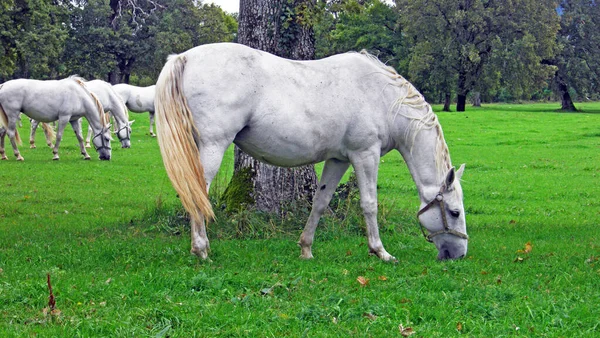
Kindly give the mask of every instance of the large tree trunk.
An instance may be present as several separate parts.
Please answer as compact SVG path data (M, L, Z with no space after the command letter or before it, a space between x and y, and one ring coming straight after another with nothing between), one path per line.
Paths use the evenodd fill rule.
M480 92L474 92L473 97L473 106L476 107L481 107L481 96Z
M568 90L568 86L567 84L559 74L556 74L555 78L559 93L561 97L561 110L566 111L573 111L571 112L577 111L576 107L575 107L569 92Z
M293 59L306 60L314 58L314 36L311 26L299 24L306 21L300 20L299 7L310 8L315 5L313 1L297 0L290 2L286 0L241 0L238 33L238 42L254 48L260 49L280 56ZM236 147L235 154L235 176L242 172L247 173L249 168L252 175L244 175L251 178L252 191L250 199L240 199L254 201L254 206L259 210L269 212L279 212L285 205L295 201L311 202L317 183L315 171L312 165L296 168L283 168L271 166L258 161L246 154Z

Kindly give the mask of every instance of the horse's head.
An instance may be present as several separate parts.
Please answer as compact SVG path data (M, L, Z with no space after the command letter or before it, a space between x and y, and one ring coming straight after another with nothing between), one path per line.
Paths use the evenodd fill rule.
M110 143L112 139L110 132L110 124L105 127L102 127L101 131L93 137L92 142L99 155L99 160L110 160L111 156L111 150Z
M442 260L449 259L456 259L464 257L467 253L468 237L466 231L466 223L463 202L463 195L460 180L464 170L464 163L457 171L452 167L448 172L444 182L437 193L431 197L427 202L422 202L418 217L421 224L430 234L423 233L428 241L433 242L438 250L438 259Z
M136 121L134 120L132 121L126 122L125 124L121 125L119 125L118 129L115 133L120 141L122 146L122 148L130 148L131 146L130 136L132 130L130 126Z

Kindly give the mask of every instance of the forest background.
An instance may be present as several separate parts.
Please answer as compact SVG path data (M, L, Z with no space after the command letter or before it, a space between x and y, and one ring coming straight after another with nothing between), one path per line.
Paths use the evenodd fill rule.
M430 103L445 103L444 110L450 110L450 103L456 103L456 110L463 111L466 103L560 100L564 110L576 109L572 102L600 100L600 5L594 0L559 1L549 0L524 0L500 2L479 0L410 0L397 0L392 4L377 0L289 1L287 9L279 19L291 39L298 27L310 26L314 32L317 59L338 53L366 49L394 68L421 90ZM70 0L1 0L0 5L0 83L15 78L58 79L77 74L88 79L103 79L114 84L123 82L143 86L153 84L168 55L181 52L198 45L237 40L238 13L225 13L219 6L192 0Z

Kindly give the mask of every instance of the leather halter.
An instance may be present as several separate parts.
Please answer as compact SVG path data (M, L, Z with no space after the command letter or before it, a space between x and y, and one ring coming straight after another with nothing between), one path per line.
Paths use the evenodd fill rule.
M444 229L426 234L424 229L425 227L419 221L420 228L425 238L429 242L433 242L432 238L441 234L450 234L458 237L464 239L469 239L468 235L449 228L445 210L444 195L443 195L446 190L446 185L444 184L440 189L438 193L433 200L432 200L420 210L417 214L417 218L420 216L436 204L438 204L440 208L443 224Z
M99 151L102 149L106 149L111 150L111 148L106 141L102 135L103 135L101 131L99 134L95 135L92 139L92 143L97 151ZM97 147L93 141L96 138L100 136L101 138L100 137L101 142L101 146L99 147Z
M129 140L130 140L130 130L129 126L125 126L116 131L115 133L119 139L120 141ZM121 138L120 133L124 128L126 131L127 132L125 137Z

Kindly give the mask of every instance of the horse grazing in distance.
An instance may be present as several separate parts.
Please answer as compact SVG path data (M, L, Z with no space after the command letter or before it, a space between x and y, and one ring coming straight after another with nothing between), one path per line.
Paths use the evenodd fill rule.
M96 95L102 104L105 112L110 112L116 122L117 128L115 132L120 141L123 148L130 148L131 146L130 138L131 132L131 125L135 121L129 121L128 110L121 98L116 92L110 83L98 79L96 80L87 81L86 84L90 91ZM88 131L86 139L86 147L89 147L92 132L91 127L88 127Z
M109 160L111 156L110 140L111 142L110 128L105 119L102 105L96 96L87 89L83 80L77 77L70 77L60 80L49 80L45 81L39 80L21 79L11 80L0 85L0 120L6 128L0 130L0 155L2 159L6 159L4 147L4 136L8 134L17 160L24 160L19 151L17 145L20 141L20 137L16 129L16 123L21 112L36 121L47 122L58 121L58 130L56 134L56 141L53 148L54 160L59 160L58 151L66 124L70 123L79 142L81 153L85 159L91 159L84 146L79 120L82 117L86 117L92 127L94 134L93 142L101 160Z
M131 112L140 113L148 112L150 119L149 134L154 137L153 127L155 116L155 108L154 104L155 92L155 85L144 87L139 87L127 84L114 84L113 88L121 98Z
M439 259L456 259L466 255L468 240L460 180L465 166L457 170L452 166L448 149L437 117L417 89L394 70L367 53L347 53L313 61L292 61L238 44L224 43L203 45L170 57L161 71L156 87L157 134L164 164L169 177L191 219L191 252L203 258L208 256L209 244L204 223L214 216L208 196L208 189L221 163L223 155L232 142L257 159L273 165L292 167L325 161L323 171L314 199L311 212L299 241L302 258L312 258L312 245L318 221L327 207L340 180L351 164L354 168L360 193L360 203L366 222L369 252L386 261L397 260L384 247L379 235L377 220L377 174L381 156L394 149L401 153L417 186L421 204L418 216L424 236L437 247Z

